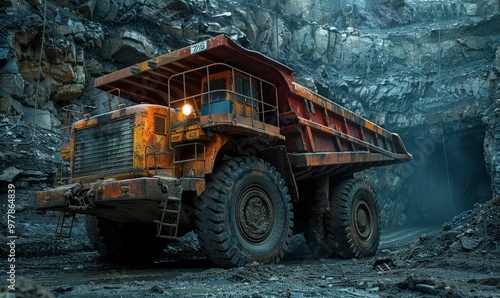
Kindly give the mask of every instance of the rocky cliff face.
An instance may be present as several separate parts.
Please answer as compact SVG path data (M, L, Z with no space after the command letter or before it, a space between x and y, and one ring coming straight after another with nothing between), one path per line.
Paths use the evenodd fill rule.
M500 97L500 3L496 0L352 0L348 1L304 0L239 1L213 0L81 0L9 0L1 1L0 56L0 112L9 116L10 125L3 125L0 129L2 151L22 154L13 158L0 156L4 169L15 166L18 159L24 156L14 144L19 133L12 125L35 122L46 135L55 135L66 119L60 107L72 103L77 105L92 104L90 97L96 93L91 84L93 78L210 36L225 33L244 46L261 52L294 68L297 81L387 128L400 133L415 158L413 163L370 171L369 175L376 185L387 225L403 224L418 218L445 213L453 214L491 198L490 173L495 197L499 195L498 104ZM14 179L26 171L42 171L39 181L53 174L56 167L29 162L29 166L17 164L18 175L4 173L4 180ZM58 160L48 150L48 160ZM22 149L30 156L32 151Z

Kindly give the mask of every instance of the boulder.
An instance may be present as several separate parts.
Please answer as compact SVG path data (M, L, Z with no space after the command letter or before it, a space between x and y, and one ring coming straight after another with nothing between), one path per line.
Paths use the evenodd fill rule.
M0 48L0 67L3 67L11 57L10 50L9 48L2 48L4 47Z
M77 97L81 96L84 88L83 84L78 84L74 83L76 84L66 84L56 90L56 92L52 99L57 102L62 102L77 98Z
M83 4L78 7L78 12L88 19L93 19L96 2L95 0L90 0L83 3Z
M109 13L111 9L111 1L109 0L98 0L100 1L96 1L96 2L94 10L94 15L96 19L104 19Z
M0 98L0 113L4 113L8 114L10 112L11 106L11 102L12 98L9 96L7 95Z
M75 75L71 64L67 63L62 63L64 64L56 64L51 66L50 73L51 76L56 82L64 84L72 83L74 81Z
M118 38L112 38L107 40L104 45L101 54L102 57L106 59L111 59L128 66L146 60L155 56L158 51L152 42L145 36L135 31L127 30L121 33Z
M23 121L27 123L33 123L33 121L36 125L45 129L49 129L50 130L52 128L50 112L40 109L36 109L28 107L24 107L24 114L22 118Z
M109 21L113 21L118 17L119 11L119 7L113 0L110 4L110 9L108 13L105 17L104 20Z
M13 51L10 50L12 49L6 48L0 48L0 74L16 74L19 72L15 57L14 56Z
M43 105L42 108L42 109L50 112L54 114L57 114L58 112L55 106L53 101L49 101Z
M84 67L79 65L73 68L74 72L74 77L73 82L80 84L85 84L86 80L86 76L85 74Z
M19 98L23 97L24 93L25 82L21 74L0 74L0 87L4 92L13 97Z
M32 81L28 80L25 84L24 94L25 96L20 100L22 104L31 107L35 107L35 103L39 107L45 104L49 99L51 95L51 82L46 80L42 81L38 84L36 81Z
M34 30L28 30L24 31L21 31L16 33L15 39L17 43L23 46L25 46L29 44L34 40L37 35L38 32Z
M171 10L181 11L186 13L192 10L192 5L186 1L180 0L172 0L174 1L170 1L170 2L166 7Z
M22 115L24 111L24 106L18 101L7 95L3 97L0 97L0 111L1 113Z
M482 240L483 239L480 239L468 236L464 236L460 238L460 242L462 246L462 248L466 251L471 251L475 249L481 244Z
M86 30L83 24L80 22L69 19L68 22L68 26L75 41L76 42L79 44L85 42L85 35Z
M32 59L28 60L20 60L16 61L16 62L18 66L18 71L22 76L23 78L27 80L31 79L33 80L37 80L38 76L38 61L35 61ZM49 74L50 65L49 63L42 61L40 76L40 80L45 78L45 74ZM28 57L36 57L29 54L25 55Z
M10 166L10 167L3 169L2 175L1 173L0 175L0 181L4 181L10 183L21 173L15 166Z

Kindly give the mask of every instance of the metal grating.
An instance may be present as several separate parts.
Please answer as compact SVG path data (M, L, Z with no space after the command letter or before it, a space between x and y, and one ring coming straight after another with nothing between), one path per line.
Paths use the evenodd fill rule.
M166 118L162 116L155 115L154 120L154 132L155 134L166 135Z
M74 168L73 177L80 177L90 175L98 175L101 177L108 175L131 171L133 166L133 149L134 131L133 127L134 119L131 117L109 122L96 126L76 131L76 139Z

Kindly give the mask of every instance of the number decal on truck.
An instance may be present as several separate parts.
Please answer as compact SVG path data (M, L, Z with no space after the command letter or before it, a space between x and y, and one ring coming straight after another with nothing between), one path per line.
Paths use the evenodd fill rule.
M204 41L202 42L191 46L191 54L197 53L207 49L207 41Z

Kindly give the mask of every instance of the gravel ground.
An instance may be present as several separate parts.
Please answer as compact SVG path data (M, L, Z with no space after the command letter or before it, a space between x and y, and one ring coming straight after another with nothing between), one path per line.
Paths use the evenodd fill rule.
M193 232L167 245L162 256L152 263L132 266L119 266L107 263L88 245L82 217L77 215L71 238L58 238L54 236L58 214L50 212L42 216L34 212L32 200L35 188L16 192L15 262L9 262L9 247L6 194L0 195L2 206L2 229L0 254L3 260L1 297L9 297L7 275L10 265L15 264L16 286L16 297L500 297L500 224L498 217L500 206L498 199L487 202L459 215L441 227L409 226L382 231L381 243L377 257L360 260L352 259L314 259L305 245L302 235L295 235L288 255L280 264L274 265L251 264L241 268L223 269L211 264L198 249L196 238Z

